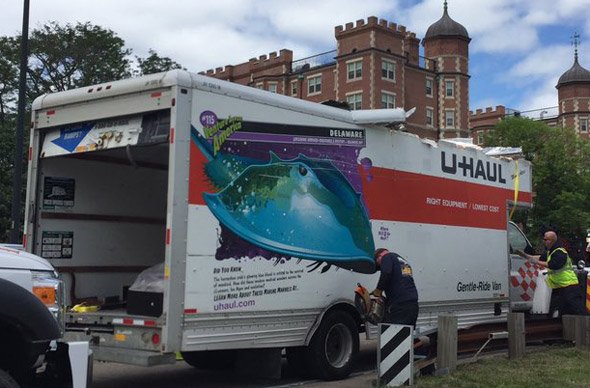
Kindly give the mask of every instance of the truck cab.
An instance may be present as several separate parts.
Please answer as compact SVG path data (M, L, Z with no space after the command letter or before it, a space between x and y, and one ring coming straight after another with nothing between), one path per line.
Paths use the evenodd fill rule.
M0 341L3 345L0 354L0 386L7 388L15 388L23 385L35 387L86 387L88 360L88 343L81 342L68 344L60 341L64 326L63 284L54 268L45 260L35 255L25 252L16 245L0 245L0 303L3 307L0 311Z
M510 291L511 311L530 311L533 306L533 299L537 285L542 278L540 268L536 265L530 264L515 252L522 251L529 254L533 254L534 252L531 244L523 232L516 223L509 221L507 225L510 262Z

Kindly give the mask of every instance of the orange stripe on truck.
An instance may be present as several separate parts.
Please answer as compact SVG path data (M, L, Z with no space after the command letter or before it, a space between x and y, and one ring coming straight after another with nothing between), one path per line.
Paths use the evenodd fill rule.
M375 167L372 168L372 176L369 180L365 171L359 165L358 170L362 178L362 182L364 197L368 205L369 215L371 219L471 227L505 230L507 221L506 210L506 202L514 198L513 190L481 184L427 175ZM530 203L532 198L530 192L520 192L519 201ZM388 200L383 199L388 196Z

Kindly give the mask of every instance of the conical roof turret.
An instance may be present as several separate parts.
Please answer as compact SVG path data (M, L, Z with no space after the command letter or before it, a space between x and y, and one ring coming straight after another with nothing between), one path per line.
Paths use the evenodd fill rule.
M424 40L440 37L459 37L470 41L468 33L465 27L459 23L455 21L449 16L447 7L447 3L445 0L444 5L444 9L442 17L428 28L424 38Z
M578 61L577 50L574 57L574 63L571 68L562 74L557 83L556 88L560 88L562 86L566 84L577 83L590 83L590 71L581 66Z

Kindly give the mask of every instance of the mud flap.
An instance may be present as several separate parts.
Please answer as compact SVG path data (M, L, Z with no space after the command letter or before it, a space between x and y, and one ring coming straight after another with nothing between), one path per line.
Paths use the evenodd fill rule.
M70 368L72 379L72 388L86 388L91 384L92 378L92 355L89 346L89 342L84 342L81 341L77 342L67 342Z
M48 353L46 358L47 362L47 366L43 375L44 379L44 386L49 387L57 387L86 388L90 386L92 374L88 372L92 370L92 357L88 342L81 341L79 342L57 342L57 347Z

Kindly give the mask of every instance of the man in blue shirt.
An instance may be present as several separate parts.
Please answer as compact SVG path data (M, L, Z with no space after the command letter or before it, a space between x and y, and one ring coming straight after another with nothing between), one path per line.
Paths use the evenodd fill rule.
M414 280L411 266L402 257L395 253L391 252L384 248L376 249L374 257L377 265L381 272L377 287L371 294L381 297L384 292L386 298L385 307L385 312L383 322L388 323L410 325L415 326L417 320L419 308L418 305L418 295Z

